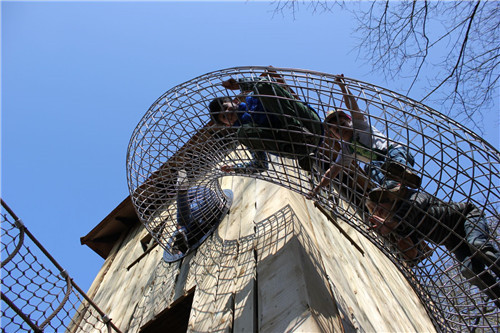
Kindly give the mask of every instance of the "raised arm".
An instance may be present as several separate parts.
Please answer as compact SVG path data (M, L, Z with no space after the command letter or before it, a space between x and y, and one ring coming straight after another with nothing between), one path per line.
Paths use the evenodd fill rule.
M319 184L310 191L307 196L310 199L316 195L320 190L322 188L328 185L332 180L334 178L338 175L342 168L341 164L334 163L324 174Z
M275 79L277 83L281 84L281 85L291 93L295 99L299 100L300 99L298 95L295 92L286 82L283 76L282 75L277 73L273 66L269 66L269 68L265 73L261 74L261 77L267 75Z
M356 99L351 93L349 89L345 83L343 76L343 74L340 74L342 75L335 77L335 81L339 86L341 90L343 95L343 99L347 109L349 110L353 119L361 120L365 120L364 115L364 113L360 110Z
M239 85L238 81L232 78L229 79L222 82L222 86L226 88L227 89L233 90L237 90L240 89L240 85Z
M241 78L237 80L233 78L231 78L222 82L222 86L231 90L239 90L243 93L253 92L260 95L269 96L277 96L284 97L291 100L295 100L298 99L295 93L285 82L281 75L272 70L263 74L259 77L249 78ZM270 81L264 77L268 75L274 78L280 78L280 81Z

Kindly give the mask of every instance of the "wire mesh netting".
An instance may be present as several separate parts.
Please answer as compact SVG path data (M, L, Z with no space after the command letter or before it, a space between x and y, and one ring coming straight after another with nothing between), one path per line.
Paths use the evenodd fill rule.
M130 194L140 220L158 243L177 260L196 248L201 242L189 242L191 238L200 239L214 228L201 228L205 225L215 226L228 200L218 184L221 177L235 175L257 178L277 184L315 200L318 206L343 220L371 241L397 265L419 296L440 331L494 331L499 329L500 291L498 249L500 154L496 149L459 123L424 105L392 91L347 77L296 69L261 67L238 67L208 73L170 89L151 106L134 131L129 146L127 158L127 174ZM210 189L211 204L201 203L184 195L192 188ZM185 240L179 243L179 234Z
M22 222L2 199L1 240L1 248L2 260L1 264L2 284L1 298L2 302L2 314L1 327L3 332L120 332L103 312L91 301L66 272L50 255L29 231Z

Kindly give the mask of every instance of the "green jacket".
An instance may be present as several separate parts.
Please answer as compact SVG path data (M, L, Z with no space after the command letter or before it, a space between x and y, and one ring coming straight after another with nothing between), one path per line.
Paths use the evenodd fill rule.
M254 97L259 98L264 108L263 112L267 112L273 114L273 118L277 120L272 127L266 127L258 126L254 123L243 124L238 130L237 135L238 141L253 150L264 151L288 158L301 159L305 157L316 150L317 146L321 143L323 135L323 126L317 113L309 106L303 102L294 98L292 94L279 84L265 80L261 78L251 79L240 79L239 83L241 91L252 91Z

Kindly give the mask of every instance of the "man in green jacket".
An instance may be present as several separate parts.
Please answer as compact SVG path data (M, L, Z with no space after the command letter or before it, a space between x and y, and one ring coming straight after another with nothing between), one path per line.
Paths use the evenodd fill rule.
M225 88L233 90L240 90L247 95L244 103L238 99L232 100L226 97L215 98L209 105L210 114L215 123L235 128L238 141L249 149L253 157L252 161L237 165L225 166L221 169L226 172L248 173L261 172L267 170L267 153L287 158L295 159L304 170L311 171L312 167L311 159L322 142L323 132L323 126L319 117L315 110L307 104L299 100L293 92L275 72L270 72L269 76L278 77L278 81L271 81L262 77L251 79L246 78L237 80L231 78L222 83Z

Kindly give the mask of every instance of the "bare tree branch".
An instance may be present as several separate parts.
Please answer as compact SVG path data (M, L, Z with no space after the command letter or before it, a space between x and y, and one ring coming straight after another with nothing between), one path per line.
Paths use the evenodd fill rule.
M439 103L442 112L467 123L481 132L482 125L478 118L488 111L498 96L500 53L500 1L418 1L414 0L394 1L385 0L367 3L355 10L353 4L336 1L311 1L306 7L316 13L320 11L331 11L335 5L350 12L357 21L356 35L358 39L358 58L370 63L374 70L380 72L388 81L400 78L408 81L407 95L418 87L417 83L425 81L429 84L426 92L419 92L421 101ZM298 11L298 4L307 2L296 0L283 0L274 2L282 7L276 8L291 8Z
M463 61L464 53L466 48L470 30L475 16L476 11L479 6L480 1L478 1L472 13L468 19L469 23L464 38L456 64L453 67L449 75L445 78L429 93L423 98L419 101L422 102L426 99L432 94L436 91L454 75L457 71L461 73L461 66L463 66ZM458 90L459 80L460 75L458 75L457 78L454 91L458 94Z

